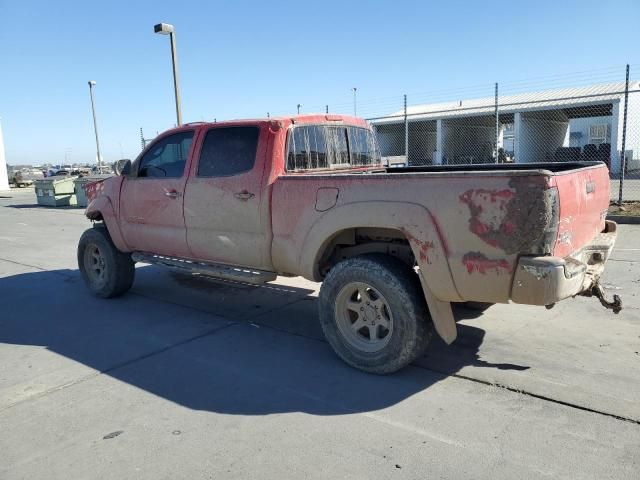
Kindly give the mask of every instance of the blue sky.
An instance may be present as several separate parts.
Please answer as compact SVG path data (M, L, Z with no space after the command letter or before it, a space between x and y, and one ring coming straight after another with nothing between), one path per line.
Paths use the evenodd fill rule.
M303 111L320 110L327 103L332 111L352 112L352 87L357 86L359 111L364 116L399 110L403 93L409 94L409 103L492 95L493 83L540 89L570 82L623 80L623 65L627 62L640 69L638 29L640 2L636 1L415 1L325 1L321 2L235 1L111 1L95 2L0 0L0 109L8 163L63 163L66 157L76 163L96 160L87 80L94 79L101 144L105 161L135 157L140 150L139 127L149 136L173 126L175 119L168 38L153 34L153 25L162 21L176 25L184 122L293 113L300 102Z

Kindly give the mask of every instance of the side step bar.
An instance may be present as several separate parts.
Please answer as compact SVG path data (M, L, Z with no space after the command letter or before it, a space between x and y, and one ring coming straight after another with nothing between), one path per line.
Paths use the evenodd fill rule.
M131 254L133 261L137 262L162 265L185 270L207 276L222 279L258 285L266 283L274 280L278 277L274 272L217 264L207 264L179 258L168 257L159 255L135 252Z

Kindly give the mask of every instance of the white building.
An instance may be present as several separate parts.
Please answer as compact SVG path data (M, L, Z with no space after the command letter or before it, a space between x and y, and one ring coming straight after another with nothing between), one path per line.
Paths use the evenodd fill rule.
M609 162L612 173L620 172L625 83L615 83L526 93L499 97L498 147L513 152L514 162L521 163L583 159L597 159ZM437 164L486 163L495 161L496 126L494 97L407 107L407 119L409 135L408 152L405 152L404 111L370 121L377 130L382 156L408 155L409 164ZM629 169L640 169L640 81L630 82L627 109L626 159Z
M0 191L9 189L8 177L4 145L1 122L0 124Z

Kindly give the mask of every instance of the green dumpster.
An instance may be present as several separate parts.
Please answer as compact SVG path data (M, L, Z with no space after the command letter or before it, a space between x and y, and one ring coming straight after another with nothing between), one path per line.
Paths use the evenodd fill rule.
M34 185L38 204L49 206L63 206L76 205L76 198L74 190L74 184L75 176L53 176L35 180Z
M90 176L79 177L74 180L75 196L76 194L77 204L79 206L86 207L88 204L88 200L85 188L88 183L90 183L103 180L112 176L112 174L98 174Z

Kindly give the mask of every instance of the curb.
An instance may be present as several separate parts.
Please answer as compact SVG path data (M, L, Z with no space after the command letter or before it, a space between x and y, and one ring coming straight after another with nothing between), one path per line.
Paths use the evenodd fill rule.
M627 224L640 225L640 216L612 215L607 215L607 220L612 220L619 224Z

